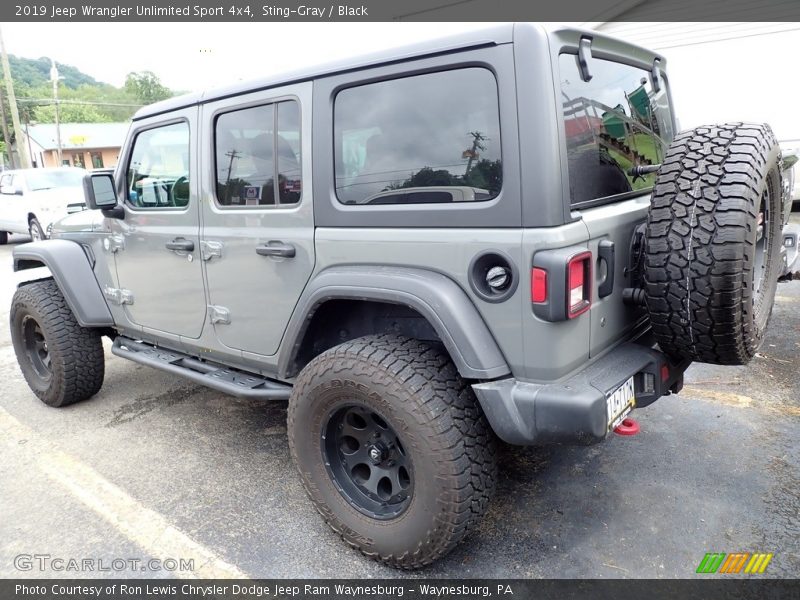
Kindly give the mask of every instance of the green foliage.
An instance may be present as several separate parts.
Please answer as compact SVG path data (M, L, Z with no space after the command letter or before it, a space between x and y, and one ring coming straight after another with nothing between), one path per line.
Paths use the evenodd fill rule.
M143 104L150 104L171 97L172 93L169 89L162 85L158 77L150 71L143 71L139 72L132 72L127 75L124 88L127 92L138 99Z
M82 104L62 104L59 105L59 121L62 123L93 123L114 122L114 119L100 111L97 106ZM34 121L40 123L55 123L55 105L50 105L37 107L34 112Z
M84 122L88 123L123 122L130 119L139 106L172 96L173 92L161 84L157 76L149 71L129 74L124 87L118 88L98 81L74 67L57 63L60 79L58 89L60 121L64 123ZM49 80L51 64L49 58L31 59L10 55L9 59L21 123L55 123L55 111L52 84ZM11 116L6 102L6 112L11 136ZM6 84L0 79L0 86Z
M9 61L12 78L16 82L23 83L31 87L35 87L47 83L50 79L51 62L49 58L43 57L36 59L31 59L9 55ZM82 85L102 85L92 77L83 73L75 67L56 62L57 66L62 85L68 88L76 88Z

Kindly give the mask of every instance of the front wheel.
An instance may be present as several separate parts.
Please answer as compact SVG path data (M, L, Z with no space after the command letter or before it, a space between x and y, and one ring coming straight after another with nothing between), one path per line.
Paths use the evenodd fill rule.
M89 398L98 392L102 385L104 377L104 354L100 335L96 330L80 327L58 287L52 279L21 286L13 296L10 315L11 335L16 356L24 377L34 394L47 405L61 407Z
M29 225L29 234L33 242L40 241L46 239L45 233L40 223L36 218L31 218Z
M422 567L447 554L467 533L485 512L495 481L495 439L469 385L461 379L446 353L435 344L393 335L363 337L331 349L314 359L299 375L289 404L288 423L290 448L308 494L326 521L346 542L368 556L395 567L410 569Z

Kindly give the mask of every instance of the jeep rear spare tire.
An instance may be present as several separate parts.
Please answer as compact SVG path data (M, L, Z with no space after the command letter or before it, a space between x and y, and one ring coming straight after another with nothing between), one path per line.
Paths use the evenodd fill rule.
M654 333L663 351L677 358L686 358L708 363L734 365L748 363L761 343L772 308L779 274L782 214L780 152L776 139L768 125L726 124L702 127L677 135L670 146L656 178L646 229L644 280L646 299Z
M366 555L392 566L409 569L423 567L449 552L478 521L486 509L495 483L495 438L469 384L460 377L446 352L435 344L395 335L374 335L347 342L316 357L300 372L289 403L288 430L290 448L309 497L328 524L348 543Z

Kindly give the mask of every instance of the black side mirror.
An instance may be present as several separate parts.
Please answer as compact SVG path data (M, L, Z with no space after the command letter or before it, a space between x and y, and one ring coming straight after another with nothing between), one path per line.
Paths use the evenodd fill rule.
M84 195L86 204L89 209L101 209L106 217L117 218L124 218L124 209L118 205L114 184L113 174L105 173L90 173L85 176L83 181Z

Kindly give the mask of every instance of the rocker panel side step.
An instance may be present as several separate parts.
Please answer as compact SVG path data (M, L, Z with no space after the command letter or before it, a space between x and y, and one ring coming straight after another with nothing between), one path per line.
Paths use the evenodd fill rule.
M176 351L161 348L119 335L114 341L112 348L113 354L139 363L182 376L200 384L238 397L267 400L287 400L292 390L290 386L254 374L232 369L201 361Z

